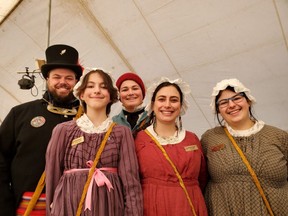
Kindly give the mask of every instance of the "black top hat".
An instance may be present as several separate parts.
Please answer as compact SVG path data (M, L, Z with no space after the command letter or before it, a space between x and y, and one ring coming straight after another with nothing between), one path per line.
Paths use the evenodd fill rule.
M46 64L45 64L41 66L41 71L45 79L47 78L49 70L50 71L56 68L67 68L73 70L76 74L76 79L79 80L82 74L83 69L82 68L78 62L78 51L74 48L70 46L61 44L56 44L58 45L53 45L47 48L45 54L46 52Z

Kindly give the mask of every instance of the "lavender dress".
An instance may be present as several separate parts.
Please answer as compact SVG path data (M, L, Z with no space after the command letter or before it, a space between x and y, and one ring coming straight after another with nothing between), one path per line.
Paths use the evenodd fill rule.
M76 121L72 121L63 123L56 126L53 132L46 154L46 176L47 215L67 215L71 216L76 215L77 210L84 186L86 182L89 170L87 166L87 161L93 161L106 132L112 122L109 118L96 129L85 114ZM91 210L85 208L85 201L84 203L81 215L113 216L128 215L135 216L143 214L141 185L139 181L137 157L136 158L134 142L130 129L127 126L115 125L109 137L96 168L113 168L117 170L116 172L106 171L101 171L109 180L113 188L109 191L106 185L99 187L93 179L93 183L91 199Z

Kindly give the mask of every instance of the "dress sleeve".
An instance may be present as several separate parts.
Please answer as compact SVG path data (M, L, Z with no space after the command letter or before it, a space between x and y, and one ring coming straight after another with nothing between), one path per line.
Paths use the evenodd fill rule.
M284 136L284 140L283 143L284 141L285 152L284 152L286 160L287 171L287 175L288 173L288 133L286 132ZM288 180L288 175L287 176L287 182Z
M201 144L204 154L205 155L207 155L208 148L207 139L206 140L207 136L207 132L206 132L203 134L202 135L200 140Z
M203 148L199 139L195 133L194 136L194 137L199 149L200 153L200 169L198 179L200 187L202 191L203 193L204 191L208 181L208 171L207 167L206 158L203 152Z
M200 187L202 191L203 193L204 191L208 181L208 172L206 160L206 157L204 156L202 148L201 149L201 163L200 167L199 178L198 177ZM201 148L201 145L200 146Z
M0 130L0 195L0 203L1 215L15 215L15 201L13 197L13 194L10 187L11 179L10 166L14 156L14 152L15 134L14 126L15 121L13 109L12 109L7 116L1 125Z
M46 165L45 169L46 175L46 212L47 216L51 215L50 209L51 211L50 205L52 204L55 190L62 175L64 170L64 159L66 142L65 137L66 139L66 131L64 126L60 124L55 127L52 133L51 139L50 139L46 153Z
M125 216L139 216L143 215L143 203L142 192L139 175L138 161L137 160L134 141L131 130L127 127L123 127L123 135L121 141L120 159L119 163L118 172L119 170L119 175L122 181L124 189L125 211Z

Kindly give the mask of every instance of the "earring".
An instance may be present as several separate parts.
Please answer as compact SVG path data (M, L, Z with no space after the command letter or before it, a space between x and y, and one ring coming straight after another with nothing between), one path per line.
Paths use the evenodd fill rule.
M153 115L151 121L151 123L153 124L153 128L155 132L156 126L156 117L153 111Z
M182 120L181 116L178 117L179 125L179 129L181 132L182 128Z

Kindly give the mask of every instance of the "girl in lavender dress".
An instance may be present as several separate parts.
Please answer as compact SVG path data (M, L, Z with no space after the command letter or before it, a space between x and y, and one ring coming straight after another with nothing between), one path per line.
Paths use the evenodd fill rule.
M79 210L79 205L85 185L87 184L88 175L96 155L105 136L114 124L108 116L112 105L117 101L117 90L113 85L111 77L106 73L100 69L96 69L84 74L74 89L74 94L80 100L84 110L84 114L76 120L57 125L54 129L46 154L46 171L47 215L64 215L71 216L75 215ZM137 160L133 137L131 131L127 126L115 125L112 130L106 142L102 153L98 162L86 194L82 209L80 206L81 215L90 216L119 216L126 215L133 216L142 215L142 197L141 186L139 181Z

